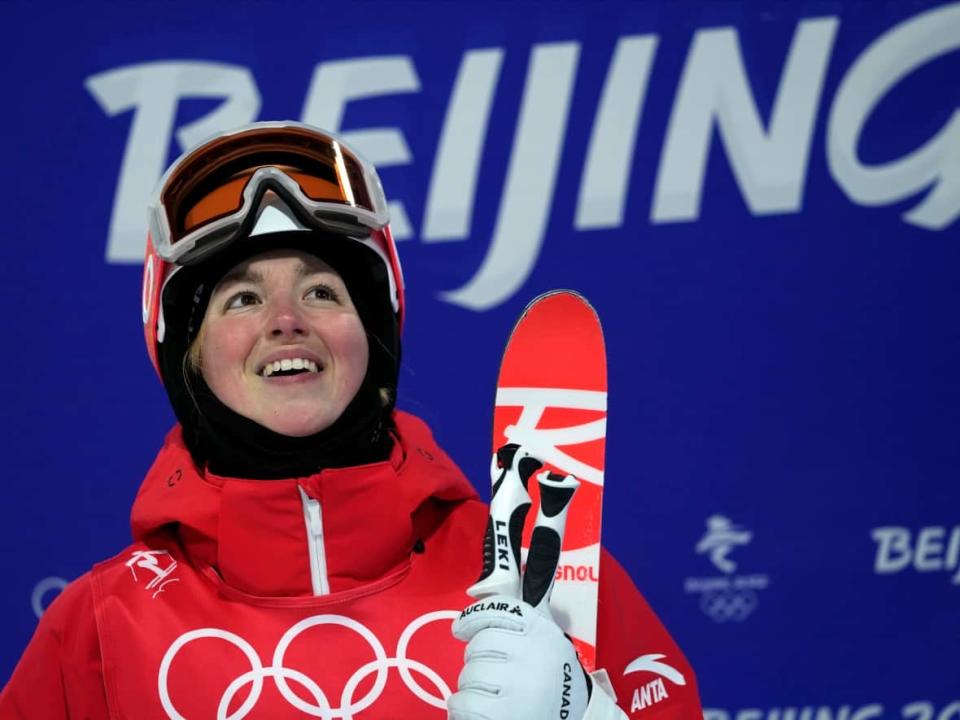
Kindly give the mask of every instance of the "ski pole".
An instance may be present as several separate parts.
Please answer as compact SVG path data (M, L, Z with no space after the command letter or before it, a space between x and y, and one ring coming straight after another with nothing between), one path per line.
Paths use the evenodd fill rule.
M483 549L483 567L479 580L466 591L473 597L481 598L496 594L504 594L520 599L520 549L524 523L531 504L527 488L529 479L543 464L517 444L508 444L498 449L492 458L490 471L493 482L491 502Z
M574 476L544 471L537 476L540 493L540 505L532 535L522 587L522 599L549 616L549 604L562 547L567 516L571 501L580 483Z

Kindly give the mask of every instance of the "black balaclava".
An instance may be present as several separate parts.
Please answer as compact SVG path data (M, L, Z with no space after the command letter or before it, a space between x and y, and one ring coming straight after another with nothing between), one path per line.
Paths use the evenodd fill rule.
M387 268L376 252L344 236L315 231L293 231L246 238L206 262L177 271L163 292L165 336L159 347L159 366L173 409L182 426L184 440L197 467L209 469L218 475L258 479L277 479L311 475L322 469L365 464L385 460L391 451L392 412L395 400L400 356L399 328L389 298ZM282 249L298 250L320 257L341 275L366 331L369 348L368 370L355 397L333 425L309 437L292 437L277 433L231 410L219 400L187 360L187 352L197 334L213 290L222 277L238 263L260 253Z

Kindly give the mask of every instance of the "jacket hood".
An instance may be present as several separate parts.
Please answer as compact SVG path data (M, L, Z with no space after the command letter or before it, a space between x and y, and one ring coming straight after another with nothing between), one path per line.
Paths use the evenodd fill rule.
M429 543L431 534L458 503L479 498L463 474L435 442L428 427L416 417L399 411L395 413L397 432L390 458L381 463L324 470L312 476L279 480L255 480L221 477L195 468L177 425L169 434L135 499L131 516L133 537L139 541L160 532L174 531L188 556L198 565L212 567L227 584L251 595L268 597L314 595L347 590L379 578L406 562L418 542ZM326 576L318 589L317 580L318 562Z

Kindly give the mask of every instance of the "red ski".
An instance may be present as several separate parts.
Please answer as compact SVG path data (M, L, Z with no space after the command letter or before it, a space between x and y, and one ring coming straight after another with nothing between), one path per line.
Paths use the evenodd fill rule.
M594 309L581 295L567 290L548 293L535 299L523 312L507 343L499 374L494 415L493 446L495 453L491 476L494 486L484 574L471 593L515 592L521 558L526 559L534 532L538 537L524 577L523 597L533 604L549 602L554 618L573 639L585 669L594 671L607 401L606 357L602 330ZM553 532L563 539L560 556L543 560ZM522 530L522 555L513 547ZM524 523L528 510L533 510L537 521ZM551 601L549 578L556 578ZM536 471L537 482L527 482Z

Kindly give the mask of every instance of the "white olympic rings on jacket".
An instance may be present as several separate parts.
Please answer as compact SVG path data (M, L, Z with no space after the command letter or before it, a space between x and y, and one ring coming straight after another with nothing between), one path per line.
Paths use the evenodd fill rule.
M406 656L411 637L423 626L435 621L455 619L460 614L449 609L425 614L411 621L401 634L397 644L396 657L388 657L381 642L365 625L345 616L329 614L311 616L293 625L280 639L273 655L272 665L265 667L252 645L239 635L217 628L204 628L187 632L174 641L163 657L158 673L158 688L161 705L171 720L188 720L176 708L169 694L168 675L176 654L190 642L205 638L223 639L242 651L250 663L251 669L235 678L220 697L216 720L242 720L259 701L265 678L271 677L280 693L289 704L308 715L326 720L337 718L348 720L371 705L380 697L386 684L389 668L396 667L404 683L413 694L429 705L444 710L451 690L438 673L426 665ZM284 666L284 656L291 642L304 630L321 625L338 625L354 631L366 641L373 651L375 659L356 670L344 686L338 707L332 707L324 692L313 679L301 672ZM251 688L248 697L231 715L226 714L237 691L249 684ZM376 673L374 684L360 700L354 700L353 695L360 683L371 673ZM314 704L305 701L290 689L288 681L295 681L312 697ZM412 671L417 672L432 683L438 694L432 694L414 679Z

